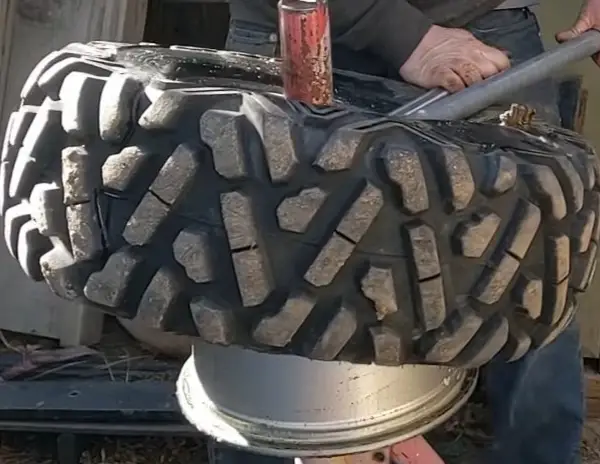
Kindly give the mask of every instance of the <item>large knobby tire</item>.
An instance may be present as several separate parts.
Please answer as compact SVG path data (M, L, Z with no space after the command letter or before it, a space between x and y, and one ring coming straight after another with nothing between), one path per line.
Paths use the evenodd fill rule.
M82 300L107 312L164 331L197 336L210 343L230 344L317 359L396 365L415 362L478 367L497 355L508 362L553 339L573 319L576 293L585 290L595 270L600 224L600 172L594 151L576 134L539 123L526 131L491 124L403 122L345 105L322 110L288 102L277 93L275 83L245 82L239 72L223 71L261 62L251 57L202 51L96 44L71 46L46 58L34 71L22 91L22 106L12 115L2 154L2 206L7 247L31 279L45 280L60 297Z

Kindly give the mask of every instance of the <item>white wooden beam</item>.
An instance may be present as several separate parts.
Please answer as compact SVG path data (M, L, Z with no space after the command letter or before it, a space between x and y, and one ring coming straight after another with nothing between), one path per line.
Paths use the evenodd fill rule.
M6 93L9 64L10 58L10 53L12 45L14 19L16 11L17 0L5 0L0 2L0 109L4 107L4 97ZM1 128L0 135L4 132Z

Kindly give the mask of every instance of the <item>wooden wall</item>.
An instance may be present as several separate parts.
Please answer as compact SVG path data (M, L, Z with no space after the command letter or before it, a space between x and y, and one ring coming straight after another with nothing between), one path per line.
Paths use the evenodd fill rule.
M229 22L229 11L228 4L223 2L189 2L154 0L150 0L146 25L145 41L163 44L175 44L220 49L224 48Z

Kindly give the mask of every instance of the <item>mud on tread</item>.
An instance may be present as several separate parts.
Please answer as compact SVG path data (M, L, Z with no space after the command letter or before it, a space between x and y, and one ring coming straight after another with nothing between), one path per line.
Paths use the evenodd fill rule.
M586 289L594 273L600 232L600 166L593 150L573 132L540 124L527 133L491 124L400 122L344 106L320 110L285 101L266 84L265 91L236 90L217 76L208 87L176 81L158 69L131 65L137 49L150 63L184 58L167 49L93 43L72 45L41 62L23 88L22 105L12 116L3 147L1 171L5 241L30 278L43 279L63 298L81 300L111 314L139 321L155 329L199 337L211 343L232 344L319 359L385 364L430 363L472 367L484 364L496 356L510 362L554 338L574 318L576 293ZM220 52L217 60L235 60Z

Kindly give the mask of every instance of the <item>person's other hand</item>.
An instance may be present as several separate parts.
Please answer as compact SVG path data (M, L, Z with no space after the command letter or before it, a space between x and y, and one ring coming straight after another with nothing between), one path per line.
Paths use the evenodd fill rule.
M503 52L487 45L478 40L469 32L462 29L446 28L434 25L430 29L407 60L399 70L401 77L406 81L424 88L442 87L451 92L455 92L495 74L509 67L510 63L508 56Z
M572 39L591 29L600 29L600 0L586 0L583 5L578 18L573 27L569 29L556 34L556 40L559 42L564 42ZM600 54L596 54L593 58L596 63L600 66Z

